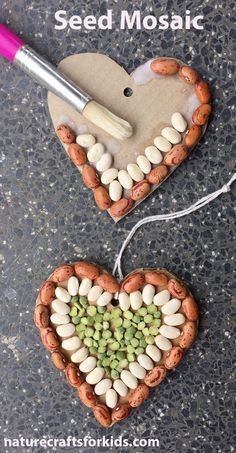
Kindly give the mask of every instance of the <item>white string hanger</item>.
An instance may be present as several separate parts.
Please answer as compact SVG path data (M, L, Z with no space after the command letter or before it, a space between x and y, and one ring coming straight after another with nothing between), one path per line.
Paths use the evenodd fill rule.
M234 173L230 180L219 189L216 191L205 196L189 207L185 209L167 214L154 215L146 217L137 222L128 234L122 245L117 257L115 263L113 270L113 275L115 275L117 271L120 279L122 281L123 276L121 260L124 252L137 230L143 225L152 222L165 220L169 220L182 217L190 214L200 209L218 197L223 193L230 192L232 183L236 180L236 173Z

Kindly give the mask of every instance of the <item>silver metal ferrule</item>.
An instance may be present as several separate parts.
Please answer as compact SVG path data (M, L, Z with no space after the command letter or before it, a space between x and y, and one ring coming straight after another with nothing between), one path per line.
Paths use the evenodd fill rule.
M20 48L16 54L14 60L14 64L20 68L32 78L40 84L47 88L50 91L72 105L75 109L81 113L87 104L92 98L84 92L73 82L64 75L45 59L27 45Z

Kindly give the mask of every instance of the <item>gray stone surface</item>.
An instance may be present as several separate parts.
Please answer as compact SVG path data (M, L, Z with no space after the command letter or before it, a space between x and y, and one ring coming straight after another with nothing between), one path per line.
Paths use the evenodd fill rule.
M235 95L233 79L235 71L233 49L235 34L231 27L235 18L234 1L195 0L185 3L178 0L131 2L72 1L38 0L1 0L1 19L24 37L36 49L56 64L65 56L78 52L105 52L130 71L154 55L173 55L196 67L210 82L214 98L214 111L207 133L190 157L159 190L116 226L107 214L99 213L88 190L84 188L79 174L69 161L54 134L47 109L46 91L1 58L0 65L0 121L1 127L0 146L2 155L1 182L1 262L3 266L3 276L1 286L1 406L0 417L1 435L9 438L49 436L65 438L69 435L81 437L87 434L96 439L101 437L156 438L160 439L160 449L148 448L149 452L156 451L174 453L228 453L234 451L233 394L233 279L234 215L235 185L231 193L225 194L199 212L178 220L144 226L135 237L125 255L123 265L125 273L139 266L163 266L174 272L189 285L199 302L201 313L199 338L177 370L171 373L166 381L152 393L152 397L127 420L107 431L98 426L90 412L80 404L75 392L49 362L49 356L43 348L33 321L34 304L40 284L53 268L61 263L83 258L95 260L111 270L118 250L131 227L144 216L184 208L225 183L234 171L235 143L234 111ZM66 9L71 13L102 14L107 7L113 8L116 15L120 9L140 8L147 14L152 6L156 14L164 14L165 10L183 14L186 5L194 15L202 12L205 16L205 27L203 31L130 31L122 32L118 30L93 32L57 31L53 29L53 15L57 9ZM18 452L44 452L43 448L22 448ZM83 448L78 451L108 451L109 447L99 448ZM135 448L127 447L123 451L146 451L144 447ZM1 451L14 451L1 445ZM69 453L77 449L68 448ZM66 450L57 448L58 453Z

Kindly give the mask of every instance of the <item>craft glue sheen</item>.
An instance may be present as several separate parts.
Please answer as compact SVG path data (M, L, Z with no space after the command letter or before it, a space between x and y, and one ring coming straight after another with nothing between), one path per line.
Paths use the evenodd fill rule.
M131 14L126 10L121 10L119 18L119 27L121 30L130 29L134 29L139 30L144 29L149 30L156 29L165 30L169 28L173 30L182 29L188 29L193 28L199 30L203 29L202 20L203 22L203 16L199 15L192 17L190 10L186 10L185 16L165 14L157 17L153 14L142 16L140 10L134 10ZM114 17L113 10L107 10L107 13L98 17L91 15L84 16L76 15L69 16L66 10L58 10L55 14L55 21L56 19L55 29L60 30L66 29L68 27L74 30L92 30L99 29L104 30L111 29L118 26L117 16L115 19Z

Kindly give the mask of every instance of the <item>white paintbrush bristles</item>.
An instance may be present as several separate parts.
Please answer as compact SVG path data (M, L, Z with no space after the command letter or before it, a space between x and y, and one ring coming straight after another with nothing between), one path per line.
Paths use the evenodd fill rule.
M132 136L133 132L132 126L126 121L118 117L111 112L106 108L93 100L88 102L84 109L82 113L87 119L114 137L120 140L126 139Z

